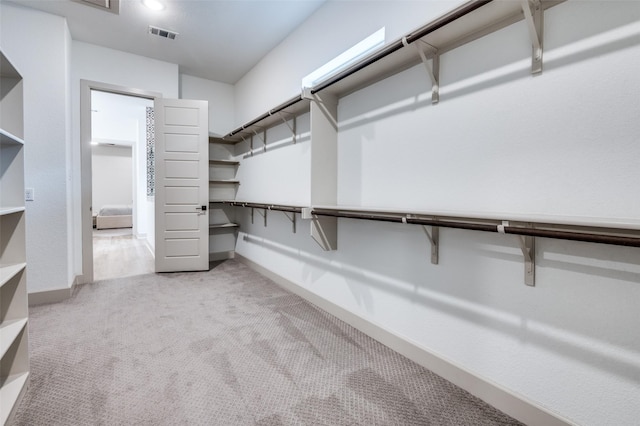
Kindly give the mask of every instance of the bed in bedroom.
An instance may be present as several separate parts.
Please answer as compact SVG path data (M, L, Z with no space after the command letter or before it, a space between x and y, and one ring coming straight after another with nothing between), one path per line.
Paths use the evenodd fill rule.
M104 205L95 217L95 229L128 228L132 227L132 205Z

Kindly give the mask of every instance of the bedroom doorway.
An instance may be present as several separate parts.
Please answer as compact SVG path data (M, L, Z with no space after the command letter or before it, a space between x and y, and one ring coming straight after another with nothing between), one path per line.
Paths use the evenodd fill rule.
M139 97L96 90L91 90L91 150L92 172L93 239L94 281L153 272L153 250L147 238L150 232L153 236L153 210L147 197L153 195L152 177L153 169L150 161L153 157L153 100Z
M83 270L82 283L154 272L154 222L153 171L153 119L153 100L161 95L95 82L81 81L81 152L82 174L81 186L82 196L82 260Z

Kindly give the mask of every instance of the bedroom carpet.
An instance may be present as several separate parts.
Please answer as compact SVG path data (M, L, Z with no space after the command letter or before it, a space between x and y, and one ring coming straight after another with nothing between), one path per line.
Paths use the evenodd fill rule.
M32 372L30 386L16 415L16 425L365 425L511 425L519 423L480 400L282 288L235 260L223 262L209 272L193 273L152 274L109 280L80 286L73 298L61 303L30 308L29 327Z

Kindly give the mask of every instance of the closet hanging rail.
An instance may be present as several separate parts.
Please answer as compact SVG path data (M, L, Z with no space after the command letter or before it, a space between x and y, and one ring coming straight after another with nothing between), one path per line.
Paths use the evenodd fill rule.
M339 73L316 86L311 89L311 93L314 94L323 90L382 59L423 37L475 11L481 7L493 1L494 0L480 0L465 4L457 9L435 21L428 24L415 32L408 35L403 38L392 43L373 55Z
M425 215L410 213L391 213L367 211L363 212L348 210L320 208L311 208L311 214L317 216L326 216L411 224L489 232L517 235L528 237L539 237L633 247L640 247L640 230L633 230L621 228L602 227L575 225L562 225L540 222L532 222L526 221L527 225L513 226L510 222L497 219L455 219L431 217ZM549 229L560 226L566 229Z
M239 207L254 208L285 212L296 213L302 213L302 207L297 206L286 205L282 205L259 203L248 202L234 201L224 201L225 204L229 204L230 206Z
M266 112L260 116L225 135L223 138L224 139L230 138L238 134L263 121L271 116L277 116L278 113L282 112L291 107L304 100L303 95L298 95L293 98L274 108Z

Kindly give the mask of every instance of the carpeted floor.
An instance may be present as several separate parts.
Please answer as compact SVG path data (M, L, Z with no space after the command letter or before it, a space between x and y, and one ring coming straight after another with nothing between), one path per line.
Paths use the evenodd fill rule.
M75 296L63 303L30 308L31 385L15 417L18 425L332 425L511 425L517 422L455 386L280 287L236 261L228 261L205 273L150 274L98 282L80 287Z

